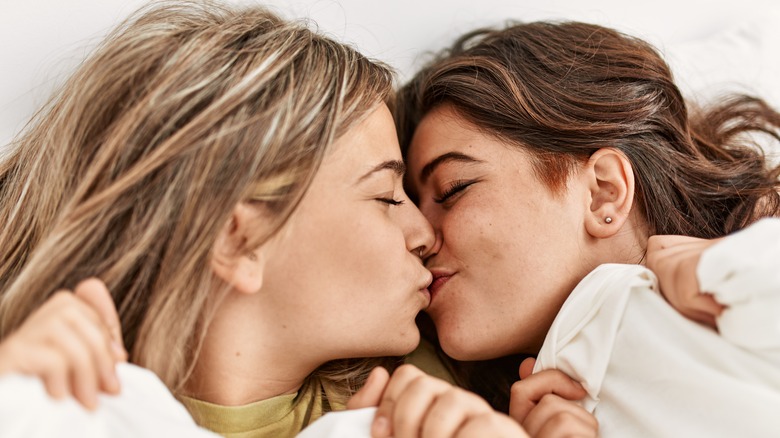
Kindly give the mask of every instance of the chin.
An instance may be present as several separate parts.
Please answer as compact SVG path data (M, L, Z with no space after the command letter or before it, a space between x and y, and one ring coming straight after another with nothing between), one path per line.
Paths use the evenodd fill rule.
M420 342L420 335L419 330L415 327L413 333L408 333L401 337L393 346L393 351L386 355L393 356L401 356L406 355L414 351L418 346Z
M352 346L359 347L343 353L347 357L372 357L395 356L404 356L414 351L418 346L420 342L420 334L416 326L408 332L399 333L392 330L387 330L383 332L384 337L374 336L372 342L361 341L360 344ZM391 333L396 334L391 338L386 337Z
M466 361L481 360L482 353L470 345L459 342L452 342L446 338L440 336L439 339L441 347L445 354L451 358L460 361Z
M445 354L451 358L460 361L477 361L494 359L511 353L502 353L493 349L485 349L485 342L480 342L473 339L465 340L459 337L457 340L439 335L439 339L441 347Z

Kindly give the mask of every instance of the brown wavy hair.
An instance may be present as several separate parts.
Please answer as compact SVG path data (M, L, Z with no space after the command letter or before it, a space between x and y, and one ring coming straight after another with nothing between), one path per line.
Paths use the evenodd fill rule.
M353 49L309 30L305 23L289 22L260 7L233 8L213 2L156 2L140 11L107 37L13 143L13 151L0 165L0 328L0 337L8 334L59 288L73 289L83 278L95 276L105 281L117 305L131 361L154 371L174 392L180 389L190 372L216 300L213 291L226 289L210 268L211 252L218 234L239 202L262 203L272 210L277 230L294 210L332 143L392 94L393 74L387 66L369 60ZM363 362L348 361L324 366L318 375L351 392L367 369ZM244 248L250 252L270 236L259 235Z
M601 26L575 22L536 22L512 25L500 30L479 30L462 36L450 49L416 75L399 93L396 117L402 148L407 148L418 122L433 108L446 103L452 105L459 114L489 134L532 153L537 176L553 190L561 190L573 168L601 147L610 146L621 150L632 163L637 183L636 197L648 223L651 234L679 234L711 238L730 233L766 215L777 215L780 211L778 167L772 167L746 133L761 132L779 140L780 115L761 99L742 95L723 98L710 107L689 110L666 62L649 43Z
M669 66L652 46L641 40L601 26L576 22L538 22L512 25L498 30L483 29L464 35L411 79L398 93L395 114L402 149L406 151L417 126L427 113L441 105L450 104L457 113L486 133L530 153L536 175L555 193L563 188L571 172L598 149L608 146L621 150L633 164L637 203L649 227L649 234L679 234L708 238L723 236L765 216L780 216L780 167L771 165L752 139L754 133L767 134L773 143L779 141L780 115L761 99L743 95L726 97L705 108L690 109L673 79ZM509 384L516 379L518 360L503 359L493 362L494 369L508 370L512 375L501 381L506 372L497 371L495 376L487 376L492 362L460 366L461 382L484 395L499 408L506 408Z

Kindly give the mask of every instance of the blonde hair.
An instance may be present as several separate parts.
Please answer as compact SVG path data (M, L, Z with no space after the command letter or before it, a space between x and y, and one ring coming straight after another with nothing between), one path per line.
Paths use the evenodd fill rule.
M155 371L173 391L180 390L192 367L215 297L208 292L223 285L212 274L209 263L216 236L238 202L260 202L272 208L277 230L292 213L332 142L391 94L393 77L388 67L371 61L353 49L313 32L305 24L286 21L259 7L233 8L209 2L171 2L145 7L114 31L37 115L0 168L0 220L4 225L0 239L0 338L8 334L59 288L72 288L85 277L96 276L105 281L117 304L131 361ZM262 243L267 234L248 244L247 251Z

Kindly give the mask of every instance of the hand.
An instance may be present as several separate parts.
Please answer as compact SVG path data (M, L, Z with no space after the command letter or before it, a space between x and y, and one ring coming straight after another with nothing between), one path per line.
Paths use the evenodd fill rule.
M42 379L49 395L59 399L71 394L89 410L96 409L98 391L114 394L119 392L120 386L115 370L115 363L127 360L127 354L123 346L119 319L112 299L105 285L98 279L88 279L77 285L74 293L63 290L57 292L27 318L23 324L0 344L0 374L17 373L36 376Z
M521 364L519 373L521 380L512 385L509 411L512 418L521 423L524 429L533 437L598 437L598 423L594 416L572 401L584 398L587 394L581 385L559 370L545 370L532 375L535 359L527 358Z
M362 388L350 398L346 405L346 410L351 410L379 406L384 391L390 379L388 371L381 367L376 367L371 372Z
M702 252L718 241L683 236L669 235L658 235L649 237L647 252L647 267L655 273L658 279L661 292L668 302L679 312L688 318L712 327L716 329L716 317L722 313L724 306L718 303L712 296L700 290L696 271Z
M396 370L381 392L381 396L377 397L377 386L367 389L365 394L358 393L362 400L378 400L378 408L371 429L372 438L382 438L393 436L397 438L416 437L524 437L528 436L517 423L507 416L495 411L479 396L428 375L411 365L403 365ZM375 382L382 381L380 376Z

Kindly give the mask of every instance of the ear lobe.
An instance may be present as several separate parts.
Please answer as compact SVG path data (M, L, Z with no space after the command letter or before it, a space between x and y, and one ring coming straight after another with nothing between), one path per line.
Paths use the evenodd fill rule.
M239 292L249 294L259 291L263 282L263 272L265 261L259 248L249 253L245 247L251 232L255 233L258 231L250 224L257 224L258 214L246 205L240 204L235 207L230 219L222 229L217 237L212 251L211 266L215 274Z
M631 163L622 152L613 148L602 148L595 152L588 161L585 171L585 175L590 193L590 210L586 215L585 226L588 233L592 236L598 238L609 238L618 232L626 221L632 208L635 188L633 170Z

